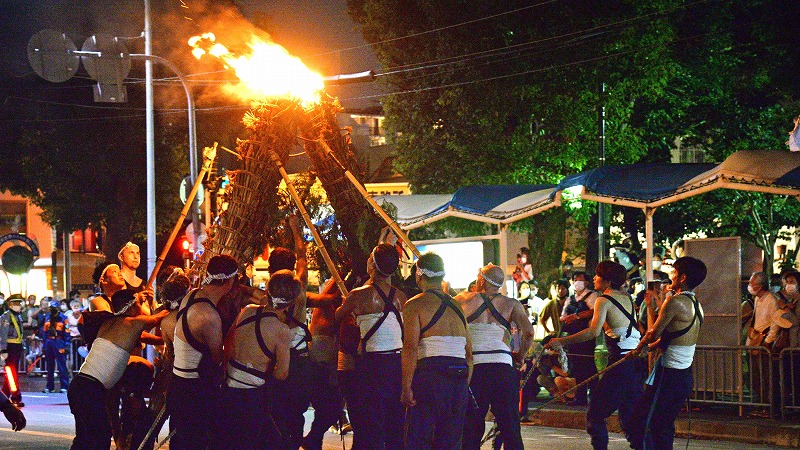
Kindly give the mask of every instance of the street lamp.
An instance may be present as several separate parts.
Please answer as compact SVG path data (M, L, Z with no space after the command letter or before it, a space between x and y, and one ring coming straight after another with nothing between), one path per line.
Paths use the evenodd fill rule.
M146 61L147 89L147 233L148 273L154 269L156 257L155 215L155 182L152 107L152 77L151 62L158 62L174 72L183 87L187 100L188 131L190 178L191 184L197 179L198 169L195 104L184 74L170 61L162 57L150 54L149 11L148 1L145 0L145 54L128 54L125 47L118 38L104 35L96 35L86 40L82 49L78 50L72 41L64 34L49 30L43 30L32 37L28 45L28 57L33 70L43 78L52 82L62 82L71 78L77 71L79 57L90 76L98 81L95 91L95 101L125 101L126 97L122 80L126 77L130 67L129 59L141 59ZM196 199L192 199L194 204L192 220L196 233L199 234L199 205Z

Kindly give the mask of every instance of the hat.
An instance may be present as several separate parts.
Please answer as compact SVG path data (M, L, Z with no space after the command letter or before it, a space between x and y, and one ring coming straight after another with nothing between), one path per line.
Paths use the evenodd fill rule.
M23 296L20 294L13 294L6 299L6 303L17 302L23 302L24 300Z

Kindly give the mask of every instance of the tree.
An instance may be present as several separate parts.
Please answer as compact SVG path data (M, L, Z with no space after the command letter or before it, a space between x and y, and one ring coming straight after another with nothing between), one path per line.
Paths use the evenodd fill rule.
M668 161L675 137L705 149L709 159L718 161L739 148L780 148L798 107L798 59L789 56L799 25L781 22L783 2L758 0L686 4L674 1L605 2L602 8L574 1L520 6L510 14L505 2L467 1L444 5L431 1L349 0L349 8L368 42L372 42L388 76L383 77L391 93L385 103L388 128L397 133L398 167L419 193L446 192L467 184L555 182L565 175L597 165L597 104L602 100L607 112L607 164ZM778 223L794 220L790 214L777 222L757 221L764 230L743 236L762 236L760 245L768 245ZM635 240L643 223L632 210L620 215L615 207L611 217L628 217L624 224ZM765 202L753 202L753 213L762 218L769 213ZM711 205L710 215L726 221L721 205ZM607 84L607 97L599 99L598 86Z

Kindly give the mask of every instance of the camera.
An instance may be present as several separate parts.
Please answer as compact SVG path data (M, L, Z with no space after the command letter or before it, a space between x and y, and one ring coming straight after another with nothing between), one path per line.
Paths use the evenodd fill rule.
M650 290L659 291L661 288L661 280L651 280L647 282L647 289Z

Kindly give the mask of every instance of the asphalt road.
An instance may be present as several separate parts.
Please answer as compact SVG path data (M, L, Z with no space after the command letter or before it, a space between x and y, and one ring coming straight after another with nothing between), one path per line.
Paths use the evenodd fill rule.
M13 432L4 418L0 418L0 449L8 450L27 449L46 450L65 449L69 448L74 432L74 422L67 403L66 394L26 393L22 394L26 405L23 409L28 422L26 429L20 432ZM590 448L589 438L585 431L578 430L530 426L523 426L522 435L526 449L557 449L562 450ZM725 441L692 440L689 444L689 449L742 449L766 449L771 447ZM342 448L341 436L331 433L326 433L323 449L334 450ZM613 450L623 450L629 448L623 436L612 433L609 448ZM675 449L685 449L686 439L680 439L675 441ZM349 448L351 443L351 435L345 435L344 440L345 448ZM307 430L313 417L313 410L306 414ZM164 439L168 433L163 430L158 440ZM484 448L491 448L487 443Z

